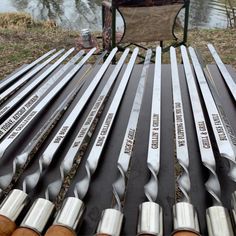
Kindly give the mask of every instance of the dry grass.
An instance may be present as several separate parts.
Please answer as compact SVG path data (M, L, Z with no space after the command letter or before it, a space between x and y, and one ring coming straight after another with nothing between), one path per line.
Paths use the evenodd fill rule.
M0 14L0 53L1 57L0 64L0 80L20 66L26 63L29 63L40 56L47 51L53 48L57 48L58 49L63 48L67 49L76 45L76 40L79 36L78 32L64 30L56 26L54 22L50 21L42 22L35 22L28 14L22 13L9 13L5 14ZM210 42L214 44L225 64L230 64L236 68L236 49L235 45L236 39L236 29L226 29L220 30L214 29L216 30L193 30L189 31L189 37L188 44L199 49L210 64L213 60L206 46ZM169 63L169 56L166 52L163 62L165 63ZM146 46L155 48L155 43L151 43L146 45Z

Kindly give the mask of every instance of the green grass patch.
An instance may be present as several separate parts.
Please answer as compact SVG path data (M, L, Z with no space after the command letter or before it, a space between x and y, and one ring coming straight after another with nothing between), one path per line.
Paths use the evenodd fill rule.
M76 46L76 41L79 36L78 32L61 29L55 25L55 23L49 21L43 22L35 22L28 14L22 13L13 13L9 14L0 14L0 53L1 57L0 64L0 80L22 65L31 62L46 52L54 48L59 49L63 48L68 49ZM213 63L213 59L207 47L207 43L211 43L215 46L225 64L230 64L236 69L236 49L235 45L236 39L236 29L225 29L203 30L196 30L190 30L188 36L188 44L199 49L208 63ZM166 52L163 59L163 63L169 63L169 56ZM155 43L147 43L145 47L150 47L155 48ZM98 44L101 45L101 40Z

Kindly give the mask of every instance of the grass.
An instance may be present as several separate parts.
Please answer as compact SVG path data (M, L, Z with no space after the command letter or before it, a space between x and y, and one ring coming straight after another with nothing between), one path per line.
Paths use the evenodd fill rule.
M9 13L5 14L0 14L0 53L1 57L0 64L0 80L25 63L30 63L44 53L54 48L58 49L63 48L67 49L76 46L76 41L79 36L79 32L65 30L57 27L53 21L38 22L34 21L28 14L22 13ZM199 48L208 63L212 63L213 60L207 48L207 43L213 43L220 55L224 63L230 64L236 69L236 49L235 45L236 39L236 29L227 29L199 30L195 29L189 31L188 45ZM165 54L163 62L165 63L169 63L169 55ZM155 43L147 45L149 46L155 47Z

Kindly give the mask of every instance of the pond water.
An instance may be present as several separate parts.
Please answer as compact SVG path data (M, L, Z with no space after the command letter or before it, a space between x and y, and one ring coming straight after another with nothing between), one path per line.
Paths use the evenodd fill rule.
M0 8L0 12L13 12L22 11L30 13L35 19L44 20L49 18L54 20L63 27L70 29L79 30L83 28L88 28L93 31L101 31L101 0L1 0ZM191 0L190 9L190 27L209 28L226 28L229 23L227 19L226 9L226 5L229 0Z

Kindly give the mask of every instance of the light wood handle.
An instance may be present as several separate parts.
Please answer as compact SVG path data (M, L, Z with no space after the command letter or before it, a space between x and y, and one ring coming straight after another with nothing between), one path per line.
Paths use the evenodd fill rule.
M14 231L15 230L17 226L16 226L15 222L12 221L6 217L2 215L0 215L0 236L11 236Z
M39 234L33 230L32 230L28 228L20 227L21 228L17 228L13 233L12 236L39 236Z
M199 234L193 232L187 231L179 231L175 233L174 232L173 236L199 236Z
M54 225L50 227L47 231L45 235L46 236L76 236L76 233L74 231L62 226L56 225Z

